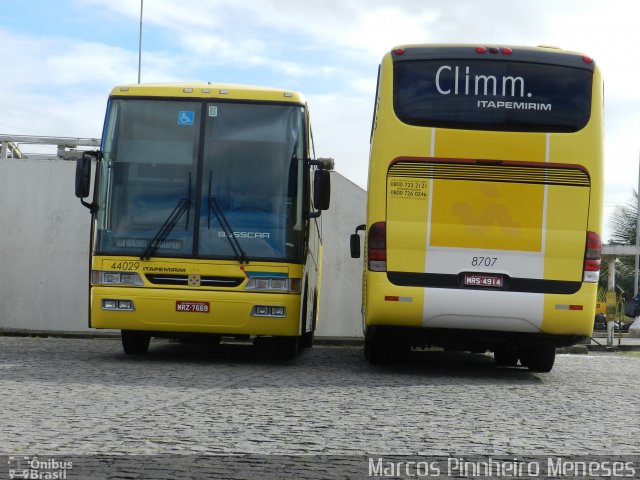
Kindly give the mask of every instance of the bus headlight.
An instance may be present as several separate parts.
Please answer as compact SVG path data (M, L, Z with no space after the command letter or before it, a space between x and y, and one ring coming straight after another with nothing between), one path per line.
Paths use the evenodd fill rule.
M103 271L93 270L91 274L91 281L93 285L111 285L134 286L143 286L144 284L139 274L135 272L121 272Z

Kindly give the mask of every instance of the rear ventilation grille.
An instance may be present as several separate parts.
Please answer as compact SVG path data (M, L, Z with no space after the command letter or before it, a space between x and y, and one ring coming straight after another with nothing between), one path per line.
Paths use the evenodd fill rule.
M200 286L205 287L220 287L233 288L239 286L245 279L245 277L234 277L212 276L202 276L200 279ZM146 277L149 282L159 285L180 285L185 286L189 285L189 276L187 275L146 274Z
M579 168L569 166L549 164L530 164L506 163L486 161L454 161L448 162L443 160L434 162L422 161L404 161L400 160L390 166L387 176L398 177L425 178L449 180L500 182L537 184L560 185L583 187L590 187L590 179L588 173Z

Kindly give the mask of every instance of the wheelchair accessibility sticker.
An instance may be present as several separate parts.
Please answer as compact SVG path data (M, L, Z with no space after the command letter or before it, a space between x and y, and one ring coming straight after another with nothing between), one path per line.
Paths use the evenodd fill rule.
M179 111L178 118L178 125L181 126L190 126L194 124L195 112L193 111Z

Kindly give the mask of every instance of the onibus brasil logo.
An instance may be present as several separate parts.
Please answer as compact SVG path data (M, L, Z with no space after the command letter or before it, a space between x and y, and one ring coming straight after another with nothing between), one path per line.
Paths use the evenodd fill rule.
M9 456L8 462L10 479L56 480L66 480L68 471L73 468L73 462L50 458L42 459L35 456Z

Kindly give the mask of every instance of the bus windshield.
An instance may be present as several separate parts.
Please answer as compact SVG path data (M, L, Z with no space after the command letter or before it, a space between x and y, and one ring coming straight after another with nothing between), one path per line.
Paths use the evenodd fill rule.
M592 69L514 61L488 61L465 59L457 60L415 60L399 61L394 64L394 108L399 119L410 125L480 130L565 132L574 132L583 128L589 120L591 108Z
M297 259L302 255L303 229L303 190L305 119L303 106L295 105L154 99L116 99L110 101L105 128L102 168L99 181L96 251L100 253L142 256L254 259L270 260Z

